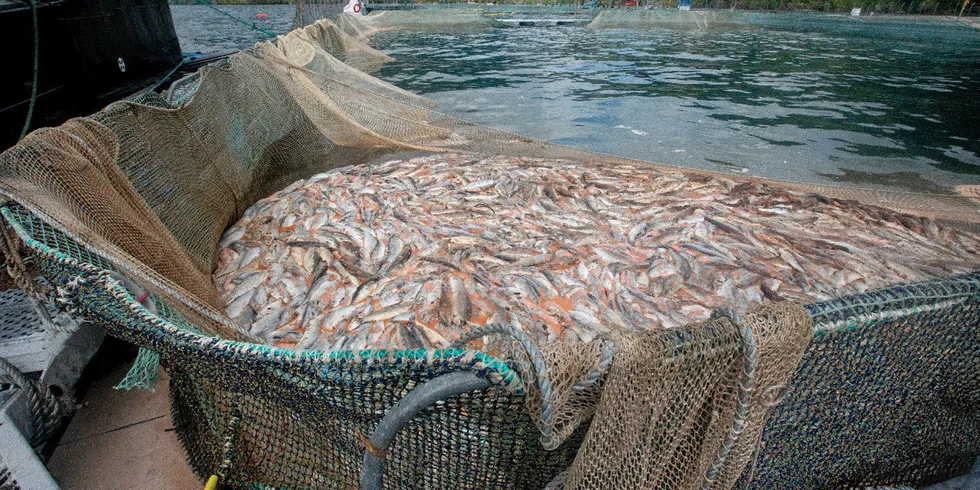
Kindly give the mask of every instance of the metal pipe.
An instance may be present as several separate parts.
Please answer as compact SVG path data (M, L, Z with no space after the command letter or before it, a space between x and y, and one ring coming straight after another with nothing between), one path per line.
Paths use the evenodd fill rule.
M386 413L369 440L370 448L365 450L361 478L361 490L381 490L383 486L383 471L384 457L373 453L382 453L386 451L400 430L417 414L438 401L461 394L490 387L490 382L471 371L459 371L437 377L415 388Z

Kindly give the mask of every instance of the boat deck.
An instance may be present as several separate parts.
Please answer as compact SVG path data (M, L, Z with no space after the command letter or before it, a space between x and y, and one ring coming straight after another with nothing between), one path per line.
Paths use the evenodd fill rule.
M64 490L115 489L167 490L203 488L203 484L192 472L172 427L168 391L168 379L162 371L154 392L146 390L116 390L112 387L124 376L130 366L126 365L95 381L87 391L80 407L48 463L48 470Z

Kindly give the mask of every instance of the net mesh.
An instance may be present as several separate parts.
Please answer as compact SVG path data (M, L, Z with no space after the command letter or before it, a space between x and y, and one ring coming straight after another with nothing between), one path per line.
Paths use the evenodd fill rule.
M576 454L602 417L595 408L625 398L629 411L661 402L667 410L695 398L655 376L654 388L666 387L672 396L657 392L644 401L626 384L626 395L612 397L616 376L576 390L601 357L602 342L580 346L554 346L544 355L566 361L550 364L556 413L572 414L551 421L568 439L549 452L541 442L539 380L529 376L517 383L509 366L470 351L326 352L300 353L194 335L192 325L160 301L153 316L124 289L103 280L113 266L24 209L7 206L1 211L33 250L42 273L61 289L81 277L71 302L113 334L160 353L170 371L175 426L198 475L223 474L222 483L234 488L308 488L356 485L362 447L356 433L370 433L384 413L408 391L434 376L457 370L473 370L495 381L495 388L434 405L397 437L384 471L390 487L503 488L558 488L580 461ZM696 380L696 391L719 394L703 400L709 406L729 409L740 386L747 351L740 325L748 325L758 340L757 403L766 409L747 414L770 414L757 453L750 458L735 488L847 488L888 485L925 485L968 472L980 451L980 404L974 395L980 381L975 349L980 341L980 273L946 280L900 286L805 306L806 318L791 303L776 304L739 320L724 318L626 341L644 346L641 351L623 354L637 370L661 373L682 370ZM765 389L766 326L774 313L813 324L813 335L787 387ZM683 425L683 433L694 437L729 425L734 412L717 410L698 433ZM649 419L628 417L630 423L660 428L681 422L659 414ZM732 450L716 481L738 468L739 451ZM739 440L747 443L757 436L748 422ZM705 468L684 466L685 475L703 476ZM675 417L698 419L702 414L672 410ZM796 331L790 344L802 342L809 334ZM772 350L784 363L793 357L784 351ZM715 375L697 367L703 363L719 369Z
M860 488L884 485L929 485L969 471L977 460L979 420L974 412L980 405L980 360L964 353L980 344L980 331L977 327L978 305L974 299L956 299L945 295L953 288L971 288L969 281L953 280L941 284L901 286L866 296L808 305L817 330L789 384L793 388L774 409L766 428L754 471L745 473L753 478L750 488ZM830 427L834 433L820 437L822 443L814 445L814 436ZM934 298L923 303L912 298Z
M435 112L431 102L363 73L386 58L366 45L364 37L376 29L421 25L423 14L340 16L337 25L325 20L207 67L171 94L115 103L93 116L36 132L0 157L0 190L23 207L4 207L4 215L37 253L63 304L159 355L171 370L175 423L198 474L219 473L229 485L245 488L355 486L363 448L356 434L371 432L384 413L413 387L443 373L470 369L494 381L494 388L454 398L423 412L398 437L384 470L388 487L533 488L552 483L584 488L623 486L627 481L653 487L732 486L751 462L763 427L768 425L758 481L788 482L798 460L813 463L805 469L817 483L850 484L861 465L839 465L822 455L854 447L821 421L846 424L864 398L878 402L867 416L870 451L858 460L873 465L900 444L929 444L930 451L911 451L859 481L871 484L920 483L970 467L962 462L980 453L976 439L979 405L968 394L976 392L977 277L894 289L803 310L789 302L766 306L739 319L735 314L669 332L617 334L585 346L554 346L542 353L511 338L501 340L500 352L513 366L468 350L300 353L232 341L250 339L225 317L210 278L221 233L259 198L311 174L405 150L464 151L676 169L553 145L478 126ZM765 181L772 185L862 201L933 218L976 223L980 206L965 196L928 196ZM767 425L766 419L801 356L811 371L793 381L798 390ZM126 274L151 292L156 314L142 307L109 271ZM909 377L887 376L865 369L869 364L890 368L892 359L905 360ZM904 339L932 328L945 334L905 350ZM905 390L918 389L917 409L896 413L889 404L912 399ZM854 400L843 413L832 398L839 389L854 389ZM921 397L937 384L967 398ZM808 416L814 429L802 437L785 429ZM877 346L866 324L889 332L887 346ZM481 17L464 10L456 23L488 26ZM927 361L942 357L948 368L933 376ZM786 438L801 445L791 456L781 449ZM811 317L822 340L808 344ZM936 417L956 409L965 416L942 422ZM823 373L828 365L848 376Z
M576 431L582 421L592 419L588 432L569 470L559 477L563 488L630 488L642 481L645 488L696 488L706 485L716 488L731 488L753 456L770 408L796 368L811 335L811 318L801 307L789 302L765 304L743 317L721 317L680 330L648 332L615 332L608 338L615 356L602 387L582 387L589 370L602 356L603 343L547 346L543 355L550 383L545 389L535 389L533 380L528 380L530 408L542 420L552 420L543 430L545 447L555 447Z

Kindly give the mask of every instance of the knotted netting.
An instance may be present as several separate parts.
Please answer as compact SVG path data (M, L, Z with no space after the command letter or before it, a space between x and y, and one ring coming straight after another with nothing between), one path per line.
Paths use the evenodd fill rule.
M340 28L325 20L207 67L181 87L181 97L146 96L113 104L95 115L36 132L0 157L0 190L18 204L4 207L3 215L34 252L64 307L157 354L171 372L175 426L199 475L218 474L228 486L242 488L311 488L356 486L367 435L390 408L414 388L442 374L469 370L491 381L491 388L450 398L413 418L386 453L385 480L389 488L601 488L635 486L654 488L733 488L741 477L759 488L776 488L804 482L819 486L928 483L967 470L979 452L978 348L977 275L892 288L805 307L788 302L770 303L742 316L730 313L679 329L644 333L616 332L585 345L526 346L504 328L486 334L498 339L495 356L473 350L296 352L258 344L227 318L210 278L221 233L258 199L312 174L402 151L459 151L662 167L543 143L475 125L434 112L432 102L365 74L385 57L366 45L364 20L341 17ZM774 182L778 186L864 200L894 209L952 221L977 222L977 203L965 197L878 193Z

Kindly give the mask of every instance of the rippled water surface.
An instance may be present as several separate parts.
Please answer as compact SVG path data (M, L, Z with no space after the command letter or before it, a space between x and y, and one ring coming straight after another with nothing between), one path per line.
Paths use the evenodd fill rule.
M800 181L903 189L921 192L947 192L951 185L980 183L980 30L951 24L872 27L815 14L796 18L782 29L724 29L697 31L605 29L593 30L575 26L489 29L449 32L408 30L375 33L370 44L396 58L375 75L438 101L441 111L471 121L539 139L607 153L672 164ZM267 36L205 6L172 6L174 20L184 51L219 52L247 47ZM225 11L274 33L283 33L291 29L293 5L220 6ZM266 21L253 18L259 12L270 14Z
M757 29L702 31L591 29L569 26L475 30L452 33L416 31L383 31L372 36L371 44L397 59L377 75L406 89L437 100L443 112L492 127L556 143L652 161L799 181L897 188L925 192L944 192L953 184L980 183L980 31L953 26L946 32L932 31L928 39L907 39L892 32L844 37L823 33Z
M176 30L183 52L187 53L200 52L206 54L216 54L250 47L255 43L268 39L269 35L258 29L274 34L282 34L288 32L292 27L295 5L224 5L216 6L217 10L206 5L171 5L171 11ZM258 20L254 15L264 13L269 17Z

